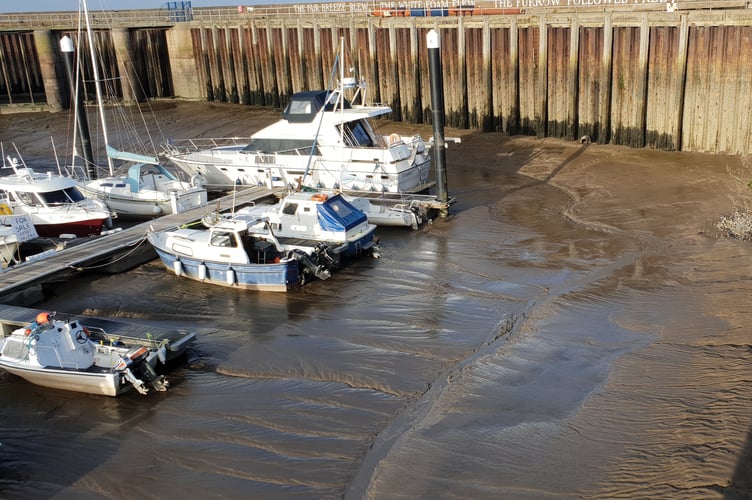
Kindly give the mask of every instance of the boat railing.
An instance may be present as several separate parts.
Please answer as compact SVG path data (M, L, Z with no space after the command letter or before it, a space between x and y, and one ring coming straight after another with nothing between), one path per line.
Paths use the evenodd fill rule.
M254 154L256 164L263 165L275 165L279 163L279 156L310 156L312 148L310 147L302 147L279 151L274 153L255 152L249 151L243 153ZM285 164L285 161L280 163Z
M204 138L186 139L170 140L166 143L161 145L162 149L162 154L168 155L185 154L213 148L232 146L243 146L250 143L251 137L225 137L223 138Z
M151 338L148 334L146 338L140 337L135 337L123 335L112 335L107 333L103 328L91 326L85 326L86 329L91 340L100 344L100 345L114 347L122 347L128 345L140 345L152 348L160 348L164 342Z

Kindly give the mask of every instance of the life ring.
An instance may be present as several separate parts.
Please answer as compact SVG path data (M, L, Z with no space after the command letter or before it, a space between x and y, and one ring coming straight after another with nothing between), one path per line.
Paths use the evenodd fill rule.
M396 133L393 133L389 136L390 144L396 144L396 143L401 141L402 139L400 135Z
M0 214L5 215L12 215L13 213L12 209L11 209L7 204L4 203L0 204Z
M325 201L329 198L328 197L326 194L322 193L318 193L311 196L311 200L316 201Z

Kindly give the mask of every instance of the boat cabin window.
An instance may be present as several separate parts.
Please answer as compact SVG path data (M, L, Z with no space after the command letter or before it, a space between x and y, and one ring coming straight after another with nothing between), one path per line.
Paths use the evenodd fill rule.
M54 204L68 204L83 201L85 198L81 192L75 187L70 187L65 189L43 193L38 193L39 196L45 204L51 205Z
M233 232L223 231L216 231L212 233L210 243L212 246L225 247L237 247L237 241L235 237Z
M344 141L347 146L354 147L374 147L374 142L367 128L361 120L346 123L339 127L341 132L341 126L344 126Z
M289 105L288 112L290 114L311 114L311 102L307 100L292 100Z
M34 206L38 205L37 201L32 193L24 192L12 192L12 198L19 202L28 206Z
M296 203L287 203L283 208L283 213L289 215L294 215L297 211L298 204Z

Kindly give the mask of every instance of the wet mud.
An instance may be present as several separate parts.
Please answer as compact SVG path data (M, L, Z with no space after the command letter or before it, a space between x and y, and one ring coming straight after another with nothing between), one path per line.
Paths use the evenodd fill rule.
M0 372L0 496L7 498L169 498L179 490L200 498L744 498L752 496L750 468L750 313L752 242L726 237L715 225L720 217L750 206L752 171L747 158L669 152L448 130L446 135L463 138L447 150L448 186L455 201L448 218L438 218L419 230L380 228L382 258L354 261L331 278L288 294L253 293L202 285L173 277L156 260L121 275L89 275L50 290L40 308L194 330L199 336L184 362L169 374L172 388L166 393L105 398L38 388L6 373ZM160 103L156 114L168 138L247 135L278 118L278 111L200 103ZM64 116L0 115L0 141L14 143L27 161L50 157L49 133L65 134ZM431 129L379 121L384 133L413 131L430 138Z

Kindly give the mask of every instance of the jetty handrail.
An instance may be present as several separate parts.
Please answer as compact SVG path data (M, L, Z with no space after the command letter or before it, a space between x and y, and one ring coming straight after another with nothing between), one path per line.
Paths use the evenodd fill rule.
M576 12L583 11L582 7L527 6L523 9L499 9L496 2L488 0L469 1L466 5L437 7L429 1L413 2L408 6L385 6L382 1L365 1L277 4L229 7L201 7L172 10L164 7L156 9L95 10L90 13L92 27L111 27L115 25L132 27L145 26L170 26L183 22L236 23L258 18L298 18L309 15L346 16L355 18L366 17L442 17L531 14ZM74 11L0 13L0 30L52 28L66 28L78 25L78 13ZM659 2L610 4L606 7L599 2L586 11L596 12L615 11L625 12L665 11L672 5L676 8L676 1ZM701 10L748 9L748 0L681 0L678 7L681 11Z

